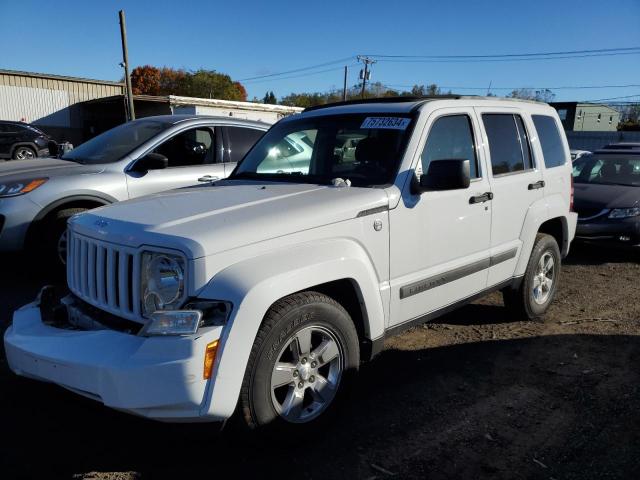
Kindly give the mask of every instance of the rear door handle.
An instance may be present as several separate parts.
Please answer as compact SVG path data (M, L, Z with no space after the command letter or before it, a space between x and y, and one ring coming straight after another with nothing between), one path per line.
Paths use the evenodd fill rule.
M473 196L469 199L469 203L472 204L483 203L487 201L489 201L493 199L493 193L491 192L486 192L480 195L474 196Z
M528 190L532 190L539 189L545 187L545 182L542 180L539 181L534 183L529 184L528 186Z

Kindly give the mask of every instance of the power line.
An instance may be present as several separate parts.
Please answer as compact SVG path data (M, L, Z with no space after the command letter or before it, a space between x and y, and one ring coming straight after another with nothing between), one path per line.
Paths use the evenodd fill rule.
M627 47L603 49L581 50L568 51L548 52L524 53L502 54L472 55L397 55L375 54L370 54L369 57L384 58L413 58L436 59L462 59L485 58L529 57L567 55L580 54L624 52L640 50L640 45L633 47Z
M622 96L618 97L614 97L606 98L591 100L585 100L582 102L588 103L602 102L610 100L621 100L625 99L632 98L640 97L640 94L636 94L634 95Z
M592 89L615 88L635 88L640 87L640 84L630 84L626 85L592 85L570 86L529 86L499 87L491 86L491 90L516 90L520 89L543 90L557 90ZM488 88L485 86L479 87L457 86L444 86L438 85L440 89L477 90L483 91ZM386 87L405 88L411 88L416 84L387 84Z
M323 63L315 65L291 70L283 72L267 74L241 79L238 81L243 82L266 78L273 77L306 71L310 70L340 63L344 63L346 61L351 61L356 57L352 56Z
M344 69L344 66L340 66L322 70L294 75L287 76L283 77L262 79L259 79L251 81L244 81L242 82L248 85L253 85L266 82L283 80L297 78L301 78L315 75ZM346 66L351 67L358 65L358 63L352 63Z
M555 56L524 58L499 58L501 57L482 59L476 59L472 58L464 59L389 59L379 58L378 61L388 63L483 63L500 62L540 61L566 59L570 59L596 57L605 57L627 55L640 55L640 50L632 52L604 53L598 54L577 55Z

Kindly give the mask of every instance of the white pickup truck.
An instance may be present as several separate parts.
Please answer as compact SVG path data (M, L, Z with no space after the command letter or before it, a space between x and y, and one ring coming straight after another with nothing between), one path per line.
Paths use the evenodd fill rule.
M151 195L82 213L70 219L67 273L70 293L62 298L45 288L36 301L16 311L4 338L8 363L15 373L60 385L116 409L163 421L224 421L237 412L251 427L277 424L291 428L315 422L333 411L360 365L381 350L384 339L498 289L503 292L505 304L519 316L532 319L543 315L553 300L559 281L561 262L575 234L569 149L555 110L544 103L452 96L435 98L358 101L313 108L275 124L250 151L228 179L204 186Z

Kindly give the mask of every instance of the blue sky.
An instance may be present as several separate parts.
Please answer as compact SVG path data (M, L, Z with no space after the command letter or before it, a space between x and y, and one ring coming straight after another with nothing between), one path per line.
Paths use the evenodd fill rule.
M0 0L0 30L4 44L0 56L0 68L115 80L121 76L121 52L117 11L126 10L131 65L149 64L190 69L204 68L219 70L238 80L320 64L361 54L414 55L474 55L581 50L640 46L640 0L436 1L264 1L253 0L237 1L58 1ZM536 87L640 84L640 54L540 61L452 63L378 62L373 68L373 80L392 86L435 83L448 87L505 87ZM316 69L322 73L288 78L273 78L245 82L250 97L262 97L268 89L280 97L291 92L320 91L342 86L342 66L351 60ZM555 90L557 100L591 100L640 94L640 87L579 90ZM350 69L349 84L356 84L359 66ZM454 88L459 93L487 93L478 89ZM509 93L505 90L492 90L497 94Z

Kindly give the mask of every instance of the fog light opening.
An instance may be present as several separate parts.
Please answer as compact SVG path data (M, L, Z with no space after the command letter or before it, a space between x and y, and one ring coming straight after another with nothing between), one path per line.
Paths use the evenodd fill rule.
M219 342L219 340L216 340L207 344L205 351L204 364L203 379L207 380L211 378L216 355Z

